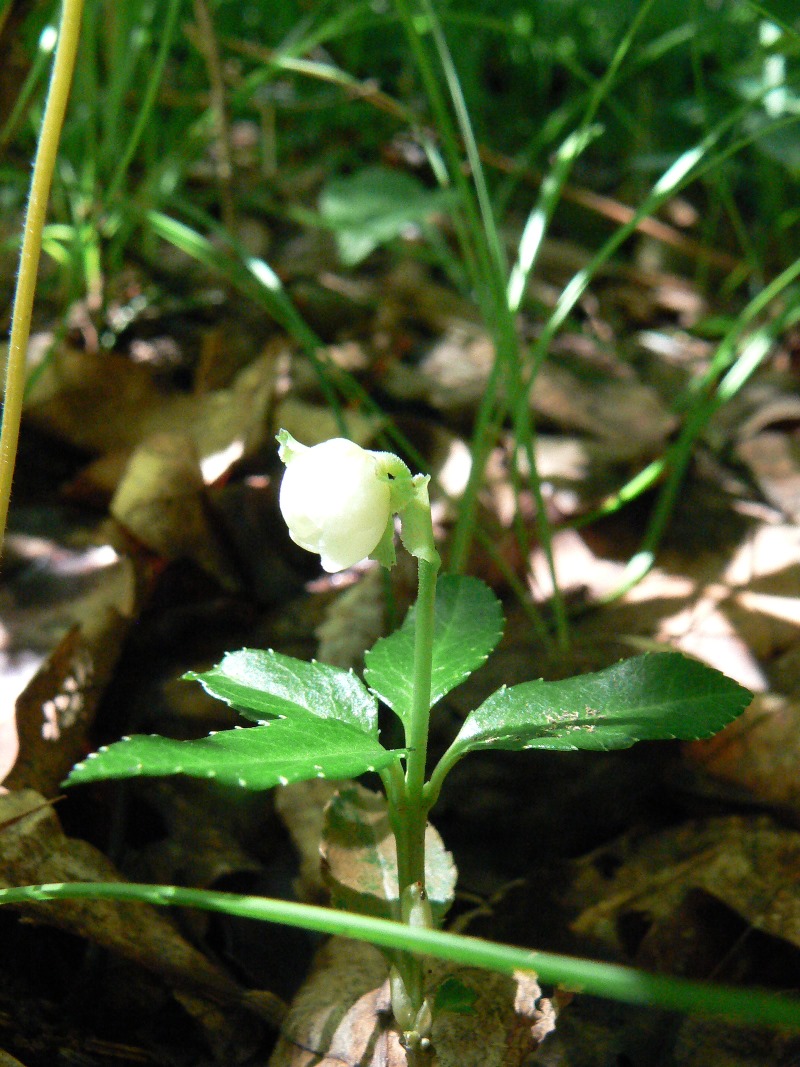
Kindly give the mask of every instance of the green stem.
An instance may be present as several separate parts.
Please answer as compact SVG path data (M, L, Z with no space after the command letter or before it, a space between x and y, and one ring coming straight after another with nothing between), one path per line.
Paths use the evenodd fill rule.
M629 967L508 946L448 932L410 927L404 924L318 906L260 897L176 887L125 883L78 883L36 885L0 890L0 905L24 905L74 899L132 901L161 906L190 907L353 938L391 949L403 949L473 967L482 967L511 976L518 971L534 972L543 983L557 983L571 989L633 1004L656 1006L663 1009L693 1013L717 1014L762 1026L800 1027L800 999L756 989L727 987L649 973Z
M415 611L414 677L412 707L409 720L405 725L407 756L403 794L394 822L398 869L398 882L403 920L412 925L429 925L421 916L430 915L425 894L425 837L428 809L424 799L424 793L431 697L436 581L439 564L418 558L418 596ZM424 1001L424 978L421 958L406 952L397 955L397 965L401 979L400 990L413 1018L422 1008ZM418 1051L413 1043L409 1045L409 1055L413 1060ZM403 1013L398 1014L399 1004L393 1001L393 1007L399 1022ZM422 901L418 906L411 907L413 900ZM412 1028L403 1024L403 1030Z
M401 884L401 891L407 885L418 882L425 888L425 833L427 812L423 799L425 778L430 710L436 581L438 565L419 559L419 587L415 615L414 685L411 717L405 734L408 752L406 775L406 792L408 831L407 881Z
M58 42L44 116L35 159L20 256L20 264L14 301L6 375L2 427L0 434L0 545L4 537L19 437L25 381L26 357L43 231L56 156L70 89L79 39L83 0L63 0Z

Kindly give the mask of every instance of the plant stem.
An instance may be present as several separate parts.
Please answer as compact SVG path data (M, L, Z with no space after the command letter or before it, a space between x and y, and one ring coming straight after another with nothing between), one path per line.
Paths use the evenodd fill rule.
M405 724L407 759L402 804L395 826L400 901L404 920L411 925L428 925L419 916L428 914L425 881L425 838L428 808L424 796L431 695L436 582L439 562L432 563L420 558L418 562L418 596L415 611L414 683L410 720ZM424 1002L424 990L422 960L417 956L404 952L398 954L397 963L413 1015L420 1011ZM420 1050L412 1043L408 1048L410 1064ZM409 905L413 898L422 902L412 910Z
M6 375L2 427L0 431L0 545L4 537L19 436L25 380L26 358L43 229L58 146L72 78L79 39L83 0L63 0L58 41L42 127L38 143L25 222L13 311Z
M424 842L427 810L423 802L430 710L435 599L438 565L419 559L418 594L415 617L414 692L411 716L406 735L408 754L406 774L406 792L409 828L407 885L418 882L425 886Z

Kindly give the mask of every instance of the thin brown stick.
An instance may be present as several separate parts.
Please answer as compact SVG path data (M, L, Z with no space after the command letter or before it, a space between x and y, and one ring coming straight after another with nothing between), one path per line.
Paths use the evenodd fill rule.
M216 150L216 173L219 186L221 219L226 230L234 236L236 232L236 212L233 185L233 168L229 122L227 112L226 91L218 43L215 35L213 21L206 0L194 0L194 8L196 27L195 43L205 60L208 73L210 93L210 103L213 119Z

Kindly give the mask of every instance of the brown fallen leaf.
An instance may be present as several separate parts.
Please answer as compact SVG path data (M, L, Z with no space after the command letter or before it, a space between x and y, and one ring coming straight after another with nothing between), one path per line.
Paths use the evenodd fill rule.
M190 558L218 580L225 589L237 589L238 582L209 517L203 477L194 445L187 436L177 433L163 433L148 438L135 450L111 502L111 514L135 538L156 554L170 560Z
M114 353L96 354L66 347L57 349L30 391L26 404L27 421L89 453L102 455L134 450L141 442L158 433L183 433L189 436L200 460L206 484L217 480L232 463L255 450L266 439L275 382L276 353L269 352L241 370L230 387L197 394L164 393L146 367Z
M324 407L288 396L277 405L274 416L274 426L284 428L299 441L310 446L332 438L342 436L338 421L329 407ZM363 415L356 411L344 411L343 416L349 437L355 442L363 447L368 446L385 423L384 419L375 416Z
M0 779L9 788L31 787L51 797L70 768L85 752L86 734L103 691L111 675L126 634L137 609L139 594L132 564L107 544L76 548L15 532L7 537L5 583L0 591L5 646L0 650L0 686L4 699L0 708Z
M739 457L750 470L766 499L790 519L796 522L800 517L800 441L796 434L773 430L765 430L739 443L736 450ZM798 412L794 411L794 418L798 419Z
M545 365L536 377L532 394L532 405L537 414L551 421L561 428L586 433L603 443L617 461L634 459L658 454L676 424L675 417L667 411L654 390L632 378L630 374L612 375L590 368L589 374L582 374L580 361L575 361L575 367L552 362Z
M620 362L613 364L613 372L572 354L570 362L548 362L538 372L531 394L531 407L536 414L566 432L586 434L601 444L610 462L629 461L658 454L675 425L675 417L666 410L654 389L636 380L628 366ZM485 392L495 360L494 342L482 327L469 321L452 321L419 363L413 367L397 364L390 369L385 385L390 393L401 398L422 400L453 417L469 415L477 408Z
M145 881L170 884L187 884L208 890L242 874L256 876L262 869L262 865L248 846L258 845L264 851L269 851L270 799L267 793L251 793L233 800L221 790L216 790L207 782L182 776L147 781L143 790L149 807L158 812L165 829L165 834L137 851L136 862L137 880L142 869ZM199 912L193 918L192 929L204 929L211 913Z
M320 843L323 830L325 808L337 791L348 783L327 781L321 778L279 787L275 790L275 804L276 812L286 827L299 857L300 873L294 884L295 892L299 900L315 903L328 903L329 892L321 871Z
M55 926L117 953L154 973L165 982L188 1011L193 1014L218 1052L223 1048L234 1063L250 1053L247 1020L257 1016L272 1026L278 1026L283 1016L283 1003L271 993L245 990L180 935L165 915L152 906L108 901L67 900L16 905L14 909L32 921ZM90 844L65 836L48 800L30 789L0 796L0 885L4 888L31 884L80 881L117 882L126 880L110 861Z
M385 612L383 590L384 574L379 567L373 567L365 572L354 584L340 592L326 609L324 618L314 631L319 641L317 659L321 662L347 669L362 667L364 654L384 632L384 618Z
M757 694L742 716L714 738L685 746L686 757L715 779L746 790L755 800L789 814L800 824L800 777L797 770L800 765L800 703L776 694Z
M386 960L379 950L367 944L334 938L319 951L311 975L296 997L268 1067L406 1067L407 1059L396 1029L392 1026ZM426 965L428 995L435 1000L436 992L448 978L466 992L463 1011L441 1009L434 1014L432 1041L438 1067L520 1067L555 1025L555 1010L542 995L533 974L519 974L512 978L470 968L459 967L432 960Z
M800 1042L795 1034L768 1028L756 1030L733 1025L727 1020L705 1018L696 1016L682 1020L670 1061L675 1067L708 1067L712 1064L716 1067L763 1067L767 1065L783 1065L787 1067L798 1062L800 1051Z
M800 896L797 892L797 872L800 867L800 832L781 827L766 817L748 818L733 816L692 823L639 840L633 840L609 847L581 862L575 889L575 897L587 903L573 924L576 931L621 948L620 935L634 921L642 936L651 924L674 927L669 918L685 906L689 894L699 892L723 904L751 926L800 949ZM615 869L610 879L602 876L609 865ZM687 932L686 915L677 927Z

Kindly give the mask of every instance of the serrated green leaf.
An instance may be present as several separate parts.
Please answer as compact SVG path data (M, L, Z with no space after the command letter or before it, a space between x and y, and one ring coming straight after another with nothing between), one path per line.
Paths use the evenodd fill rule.
M456 575L441 575L437 581L434 632L431 706L464 680L485 661L500 639L504 623L501 604L489 587L479 579ZM366 655L365 677L372 691L388 705L406 724L410 715L413 692L414 664L414 607L398 631L378 641Z
M753 694L719 671L677 653L650 653L617 663L604 670L559 681L534 681L499 690L468 716L443 762L451 764L468 752L483 749L611 750L625 748L641 740L672 739L692 740L713 735L738 716L751 701Z
M321 718L342 720L377 738L377 702L354 672L324 664L304 661L269 650L244 649L226 654L220 664L206 672L185 674L186 679L199 681L210 695L222 700L247 717L258 722L280 716L291 716L299 712L312 714Z
M390 824L385 796L356 785L342 788L327 806L320 850L323 858L323 868L333 905L351 911L386 918L400 918L400 907L396 843ZM453 900L457 874L451 853L447 851L437 830L428 822L425 838L426 890L434 920L441 924Z
M152 735L126 738L98 751L74 767L65 784L70 785L105 779L182 774L214 780L223 784L258 790L317 777L337 780L384 768L402 755L401 751L388 751L373 737L353 725L299 711L290 718L278 719L259 726L222 731L198 740L180 741Z

